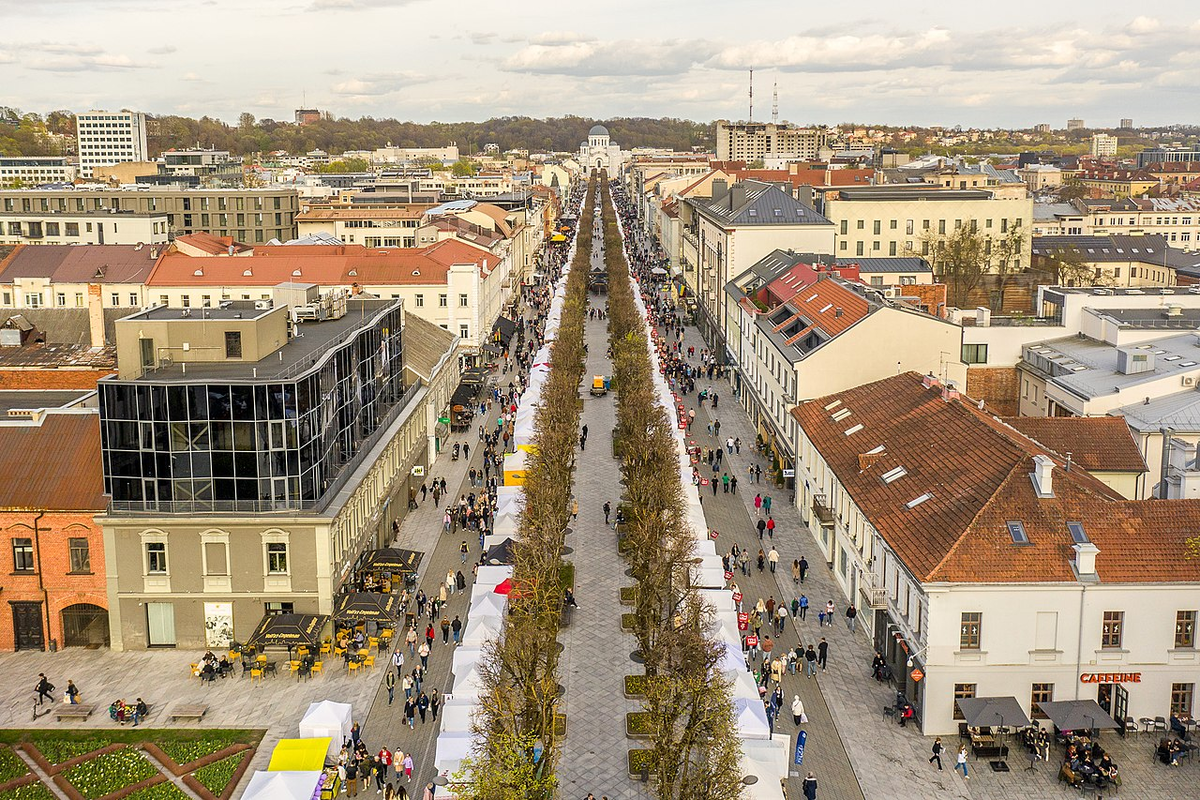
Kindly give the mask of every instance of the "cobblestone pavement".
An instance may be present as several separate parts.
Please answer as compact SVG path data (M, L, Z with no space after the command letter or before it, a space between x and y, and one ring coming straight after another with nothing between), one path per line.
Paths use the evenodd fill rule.
M614 393L594 398L584 390L582 423L588 426L587 448L577 455L574 492L581 511L567 542L574 552L565 557L576 565L576 598L580 607L573 612L571 624L559 634L564 647L560 664L568 726L558 772L562 798L583 798L590 792L616 800L632 800L648 796L643 785L628 778L627 750L637 744L625 736L625 713L639 710L641 704L624 698L623 676L637 671L629 656L636 647L635 638L621 629L618 589L633 582L624 575L625 565L617 551L615 533L604 523L603 506L606 501L615 509L621 495L620 470L612 455L611 432L616 423ZM612 375L606 320L589 320L585 322L588 353L583 385L590 386L592 375ZM603 268L602 236L595 236L592 266ZM592 306L604 309L604 298L592 295Z
M873 646L861 629L852 634L843 615L846 603L796 506L790 503L790 492L767 483L749 484L746 471L751 464L768 465L754 450L755 431L746 412L740 407L728 382L699 380L696 391L707 387L721 396L717 412L697 405L695 393L686 398L688 407L698 408L693 438L703 445L713 441L706 433L709 419L721 420L720 438L741 438L741 453L726 457L723 470L739 476L737 498L744 510L741 516L733 512L732 496L705 494L706 518L721 533L717 550L728 550L732 541L755 544L758 534L748 526L755 514L753 502L756 491L772 495L772 513L777 525L774 543L781 557L773 586L763 587L756 570L749 587L742 583L747 604L773 587L777 599L804 592L812 602L807 621L794 623L804 641L823 636L829 641L829 668L812 681L794 677L785 681L785 695L790 698L797 683L810 720L804 770L812 768L821 785L820 797L912 798L953 797L980 800L1053 796L1067 787L1057 781L1060 751L1052 750L1050 763L1039 762L1036 773L1025 771L1029 764L1020 746L1013 748L1009 773L994 773L984 761L971 760L969 782L951 769L953 759L944 755L945 769L940 772L928 760L934 738L882 720L882 709L894 701L894 687L870 677ZM1187 764L1174 769L1152 762L1151 752L1157 741L1147 735L1120 736L1106 733L1102 742L1120 768L1123 780L1118 797L1169 800L1200 797L1200 764ZM789 564L805 554L811 566L804 585L794 587ZM831 598L838 610L832 627L819 629L815 614ZM854 792L840 768L847 755L862 793ZM687 326L683 346L706 347L697 329ZM837 736L845 753L840 758L821 747ZM958 749L957 737L944 738L948 751ZM790 717L781 715L783 730L791 728ZM789 797L800 797L799 786L789 787Z

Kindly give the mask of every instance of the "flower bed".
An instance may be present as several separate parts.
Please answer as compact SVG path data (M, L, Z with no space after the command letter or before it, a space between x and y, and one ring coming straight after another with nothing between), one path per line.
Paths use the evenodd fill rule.
M0 747L0 784L10 781L28 774L29 770L27 764L13 751L6 747Z
M193 774L195 778L214 795L219 797L224 791L236 773L239 766L247 754L239 753L198 769Z
M648 738L652 730L651 719L651 714L644 712L626 713L626 730L628 738Z
M113 743L114 740L101 734L74 735L76 732L68 732L73 735L57 734L34 735L30 741L51 765L57 765L103 748Z
M216 735L202 735L195 739L189 740L181 739L156 743L163 753L181 766L190 763L242 741L242 739L232 734L220 734Z
M649 749L632 749L628 751L627 763L630 776L638 779L644 770L650 773L654 771L654 762L653 751Z
M40 781L35 781L0 792L0 800L58 800L57 796Z
M135 791L125 796L124 800L188 800L188 795L172 783L168 781Z
M126 787L161 774L137 749L124 748L88 760L67 770L63 775L84 797L90 800L106 796Z

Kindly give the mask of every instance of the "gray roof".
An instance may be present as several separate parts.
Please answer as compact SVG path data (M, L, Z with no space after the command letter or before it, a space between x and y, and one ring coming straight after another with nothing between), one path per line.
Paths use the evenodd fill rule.
M858 265L860 273L895 273L900 272L911 273L915 272L926 273L932 273L930 265L921 257L896 257L894 258L843 258L835 259L835 265L840 266Z
M1135 236L1116 234L1113 235L1045 236L1033 238L1032 255L1052 256L1064 252L1076 252L1088 263L1125 262L1137 262L1183 270L1200 270L1200 254L1189 253L1170 246L1162 235L1151 235Z
M920 186L882 185L866 187L839 187L838 191L839 199L843 201L904 201L916 199L940 201L953 201L993 199L993 192L982 189L945 189L940 187Z
M73 406L85 398L95 395L95 390L80 389L70 390L13 390L0 390L0 413L7 414L10 410L19 409L30 409L59 408Z
M1062 217L1075 217L1082 216L1081 212L1069 203L1063 202L1046 203L1042 202L1035 202L1033 206L1033 217L1035 221L1040 220L1052 220Z
M715 220L718 224L743 226L752 225L833 225L831 221L810 207L805 205L774 184L753 180L746 180L730 188L719 200L696 203L696 209L701 213ZM740 199L739 190L745 188L745 200Z
M102 346L104 342L92 342L88 308L56 308L24 308L12 313L5 311L0 312L0 325L12 316L21 316L38 328L44 334L46 343L56 344L77 344L85 346ZM103 308L104 323L106 342L115 343L115 321L137 311L137 307Z
M404 361L406 366L426 381L432 379L433 373L444 356L455 348L460 337L447 330L412 313L405 313Z
M1200 352L1195 335L1189 333L1165 337L1123 348L1090 338L1070 337L1048 341L1028 346L1023 353L1023 363L1044 371L1043 364L1053 365L1051 383L1082 399L1089 400L1135 389L1140 385L1160 380L1171 375L1200 375ZM1145 372L1125 375L1117 370L1118 350L1130 347L1154 355L1154 369Z
M589 130L589 136L609 136L609 131L602 125L597 124Z
M1148 403L1143 402L1129 405L1111 411L1109 415L1124 416L1131 429L1144 433L1154 433L1167 426L1179 434L1200 433L1200 392L1189 390L1153 399Z

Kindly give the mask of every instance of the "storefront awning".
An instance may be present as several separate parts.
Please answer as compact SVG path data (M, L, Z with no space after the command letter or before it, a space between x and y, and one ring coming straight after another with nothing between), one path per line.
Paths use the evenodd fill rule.
M1122 726L1117 723L1093 700L1050 701L1038 703L1039 707L1060 730L1120 729Z
M389 621L395 619L398 606L398 600L396 595L373 592L357 592L340 596L337 600L333 614L334 619L360 621L364 620L379 621Z
M424 554L422 552L398 548L385 548L372 551L366 555L359 570L372 570L396 572L416 572Z
M274 646L292 648L303 645L313 647L318 646L321 634L329 618L324 615L298 614L270 614L265 616L247 641L247 645L261 649Z
M956 702L968 726L973 727L1003 727L1008 726L1023 727L1029 724L1029 720L1014 696L1001 697L960 698Z

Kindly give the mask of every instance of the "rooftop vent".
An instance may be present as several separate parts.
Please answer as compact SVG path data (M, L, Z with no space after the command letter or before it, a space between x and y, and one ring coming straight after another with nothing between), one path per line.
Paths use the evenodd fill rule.
M1072 547L1074 554L1073 564L1076 572L1079 576L1096 576L1096 560L1099 550L1094 544L1089 541L1075 544Z
M1049 498L1054 496L1053 489L1053 476L1054 462L1048 455L1036 455L1034 459L1034 471L1029 474L1039 498Z

